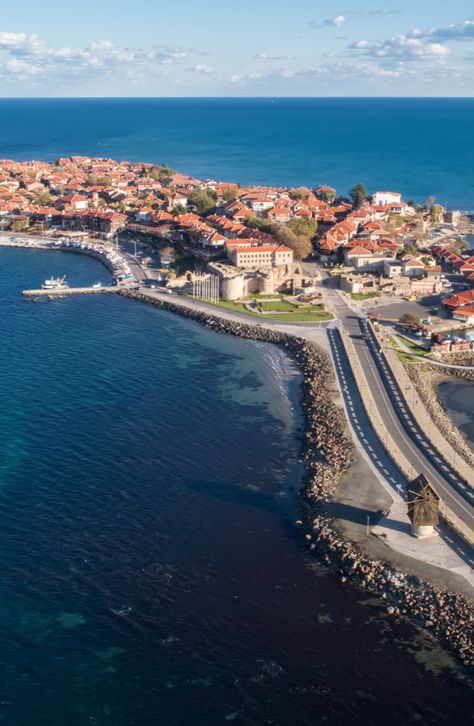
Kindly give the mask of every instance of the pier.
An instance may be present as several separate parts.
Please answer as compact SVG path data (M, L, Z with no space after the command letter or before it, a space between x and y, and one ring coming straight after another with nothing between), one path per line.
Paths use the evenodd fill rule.
M49 297L51 296L62 297L66 295L83 294L91 294L116 293L119 288L117 287L106 286L94 287L78 287L74 288L66 287L62 287L47 289L38 289L24 290L22 294L26 298L42 297L46 296Z

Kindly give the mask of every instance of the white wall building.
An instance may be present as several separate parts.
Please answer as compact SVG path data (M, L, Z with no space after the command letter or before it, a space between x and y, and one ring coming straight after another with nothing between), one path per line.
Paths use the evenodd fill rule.
M393 203L401 203L401 194L392 192L388 192L378 191L372 197L372 203L376 206L384 206L389 205Z

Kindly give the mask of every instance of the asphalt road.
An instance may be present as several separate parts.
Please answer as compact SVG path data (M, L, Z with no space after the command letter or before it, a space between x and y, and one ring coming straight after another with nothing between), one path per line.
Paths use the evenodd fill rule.
M339 381L347 416L353 433L372 465L399 496L406 502L409 498L404 477L384 448L374 431L359 392L353 373L352 368L338 330L333 328L327 331L333 360L337 377ZM474 556L463 540L452 533L440 530L440 536L470 567L474 567Z
M425 474L430 479L449 509L474 531L474 491L453 469L435 449L420 429L410 411L405 405L403 396L389 369L384 357L361 317L354 312L335 291L328 291L332 307L341 323L352 339L355 351L373 398L374 404L394 441L399 447L415 471ZM363 336L368 336L369 340L364 340Z

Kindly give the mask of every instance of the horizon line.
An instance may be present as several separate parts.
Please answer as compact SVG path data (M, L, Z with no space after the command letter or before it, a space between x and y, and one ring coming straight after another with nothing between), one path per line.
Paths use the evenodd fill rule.
M85 96L0 96L0 101L39 100L59 100L63 101L86 100L169 100L177 101L196 100L213 100L217 101L244 100L355 100L468 100L474 100L474 95L466 96L406 96L402 95L380 96L351 95L325 96L324 95L312 96L303 95L299 96L273 95L251 96L244 95L226 96L153 96L148 95L142 96Z

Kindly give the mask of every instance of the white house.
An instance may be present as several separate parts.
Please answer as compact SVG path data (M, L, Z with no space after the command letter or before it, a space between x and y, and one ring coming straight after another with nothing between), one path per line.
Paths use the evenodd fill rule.
M393 204L397 204L401 203L401 194L392 192L377 191L372 197L372 203L376 206L385 206Z

